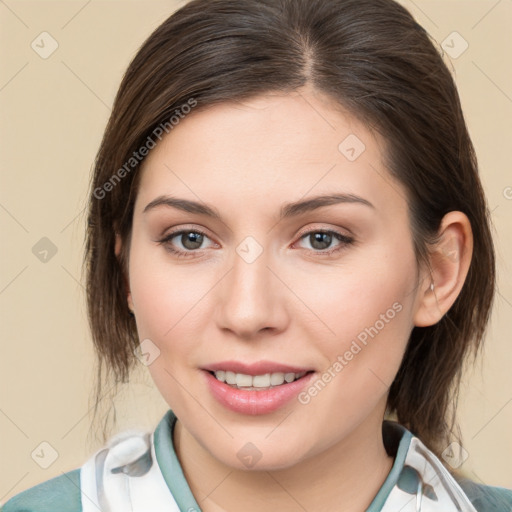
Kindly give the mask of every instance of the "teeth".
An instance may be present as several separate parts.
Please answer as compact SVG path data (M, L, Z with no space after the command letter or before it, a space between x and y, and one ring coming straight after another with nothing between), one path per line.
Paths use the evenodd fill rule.
M269 387L271 383L271 381L270 374L266 374L264 375L260 375L252 377L252 386L255 387L262 388Z
M272 386L281 385L285 380L285 375L282 373L274 373L270 375L270 383Z
M237 373L236 376L236 385L239 387L248 387L252 386L252 384L253 378L249 375L241 374Z
M306 374L306 372L296 373L286 373L279 372L253 376L244 374L236 373L229 371L218 370L214 372L216 378L220 381L239 388L263 389L281 385L285 383L290 383L300 378Z
M225 374L225 382L232 385L235 384L236 384L236 375L235 373L230 371L226 371ZM220 381L220 377L216 377L219 378Z

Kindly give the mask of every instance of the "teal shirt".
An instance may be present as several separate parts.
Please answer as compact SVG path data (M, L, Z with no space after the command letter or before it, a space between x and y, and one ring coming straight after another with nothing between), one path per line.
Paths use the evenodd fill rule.
M0 510L0 512L81 512L80 469L75 469L24 491L10 499ZM155 429L155 452L163 477L181 511L201 510L190 490L175 452L172 437L172 433L177 418L170 409ZM512 512L512 490L478 484L467 479L458 479L458 482L478 512ZM410 432L402 427L402 435L395 450L389 446L392 442L384 438L387 449L396 454L393 466L387 478L366 512L379 512L391 490L396 484L405 460L412 436Z

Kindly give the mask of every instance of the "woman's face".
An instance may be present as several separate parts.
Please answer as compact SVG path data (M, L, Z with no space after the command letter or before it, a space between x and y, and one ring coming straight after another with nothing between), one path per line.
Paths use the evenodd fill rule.
M145 161L135 206L129 261L130 302L135 313L139 335L154 382L187 431L213 457L232 467L265 469L289 467L353 437L365 424L379 433L388 391L401 362L425 283L418 280L405 192L382 165L384 146L356 119L340 112L328 98L309 89L286 95L268 95L245 102L219 105L189 114L152 150Z

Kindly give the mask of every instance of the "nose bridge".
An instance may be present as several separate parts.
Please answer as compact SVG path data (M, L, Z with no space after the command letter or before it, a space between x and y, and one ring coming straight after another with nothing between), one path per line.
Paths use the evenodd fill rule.
M232 259L232 268L221 291L219 307L220 311L219 321L221 327L228 328L241 336L250 336L265 328L282 328L285 317L282 290L278 290L281 285L270 269L274 265L271 251L266 249L252 237L247 237L237 246Z

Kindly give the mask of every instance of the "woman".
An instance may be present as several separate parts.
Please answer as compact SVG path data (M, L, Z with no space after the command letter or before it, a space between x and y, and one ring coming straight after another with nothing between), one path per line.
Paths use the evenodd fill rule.
M453 447L454 398L464 358L478 350L486 328L494 294L495 266L488 211L477 169L476 159L452 77L428 36L403 7L391 0L194 0L172 15L144 43L125 74L97 157L90 197L86 255L89 320L102 368L120 383L139 360L146 366L170 409L153 433L119 435L76 470L20 494L5 505L3 512L26 510L189 510L424 511L512 511L512 491L468 482L442 461Z

